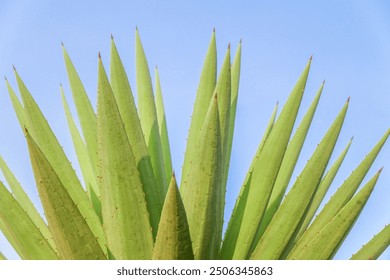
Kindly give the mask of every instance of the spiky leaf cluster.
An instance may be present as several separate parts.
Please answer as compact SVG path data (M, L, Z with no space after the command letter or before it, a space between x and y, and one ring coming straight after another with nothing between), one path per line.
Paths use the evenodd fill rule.
M106 72L100 54L98 60L97 107L95 111L65 47L63 52L74 104L77 112L77 121L72 115L64 91L60 89L65 112L83 180L79 179L73 167L41 111L16 70L15 74L21 100L6 79L11 101L26 139L36 183L46 219L42 218L4 160L0 156L0 167L9 187L0 182L0 229L22 259L306 259L331 259L344 241L367 201L380 175L381 169L361 188L362 182L389 135L389 129L321 210L320 206L350 147L352 139L334 162L330 163L349 105L349 99L342 107L295 182L291 179L321 96L324 84L319 89L300 124L297 119L311 65L310 59L279 114L276 106L243 183L225 232L223 230L226 191L232 147L240 76L241 54L241 41L232 62L230 44L218 74L215 31L212 35L199 82L179 187L173 172L166 117L164 110L160 80L156 68L154 88L146 56L137 29L135 38L137 105L124 67L113 39L111 43L110 73ZM390 245L389 224L384 229L355 254L351 259L376 259ZM0 252L0 259L6 258Z

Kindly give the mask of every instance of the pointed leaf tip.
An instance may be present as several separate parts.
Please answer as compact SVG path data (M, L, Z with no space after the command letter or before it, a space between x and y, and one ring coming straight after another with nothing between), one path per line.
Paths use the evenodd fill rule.
M111 34L111 40L114 40L113 34Z
M347 100L347 103L351 102L350 101L350 95Z

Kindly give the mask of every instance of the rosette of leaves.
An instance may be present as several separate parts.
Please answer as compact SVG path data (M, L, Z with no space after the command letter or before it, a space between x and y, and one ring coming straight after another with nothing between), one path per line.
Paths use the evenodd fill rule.
M111 43L110 74L107 74L99 54L98 72L97 107L95 111L65 47L63 52L73 99L77 112L77 121L72 115L61 87L61 93L67 120L83 180L79 178L44 116L16 70L15 74L21 100L6 79L8 91L21 128L25 135L38 191L44 211L45 219L41 216L4 160L0 157L0 167L8 185L0 182L0 228L21 259L331 259L344 241L367 201L380 175L381 169L361 188L362 182L389 135L389 129L324 206L320 206L350 147L351 141L333 163L329 163L348 109L349 99L343 106L296 180L290 182L323 89L321 85L303 119L298 124L297 117L309 72L311 60L307 64L278 116L276 107L243 183L225 232L223 228L225 197L233 139L240 73L241 55L241 41L232 62L229 45L218 76L215 31L212 35L199 82L179 187L173 172L166 121L158 72L156 68L154 89L144 50L137 29L136 34L136 91L139 102L136 106L128 79L113 39ZM384 228L351 259L376 259L390 244L390 226Z

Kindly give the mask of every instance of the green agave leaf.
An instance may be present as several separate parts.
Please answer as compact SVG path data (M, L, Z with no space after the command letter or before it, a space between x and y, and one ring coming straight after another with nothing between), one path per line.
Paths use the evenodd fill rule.
M241 47L242 43L240 42L237 49L235 55L231 68L231 102L229 122L229 134L226 155L226 162L227 168L226 166L227 173L229 169L231 153L233 140L234 130L236 115L238 96L239 85L241 65Z
M237 244L235 252L233 256L234 259L246 259L251 246L264 213L268 201L289 140L295 121L301 101L309 71L311 60L310 60L295 86L271 132L264 144L253 170L252 178L245 210L239 234L237 238Z
M162 153L164 161L165 174L168 184L169 184L170 179L169 179L172 173L172 165L170 147L166 119L164 107L161 87L159 75L157 67L156 66L155 73L156 94L155 97L156 109L157 113L158 125L160 130L160 134L162 149Z
M85 218L80 212L77 206L68 193L52 166L36 143L31 137L26 129L26 136L33 170L36 182L49 227L58 251L58 254L61 259L106 259L105 255L92 231L85 220Z
M90 159L93 162L92 167L95 174L97 174L97 129L95 125L96 123L96 115L83 85L75 68L63 44L62 46L64 58L68 77L73 97L84 138Z
M27 125L27 118L22 104L19 99L16 95L14 91L10 85L7 79L6 80L6 84L10 97L14 110L18 119L20 125L23 130L26 125Z
M153 237L156 237L159 222L164 198L163 190L158 187L157 184L148 150L135 104L131 88L127 76L126 72L116 47L113 38L111 44L110 77L111 87L115 97L120 114L126 130L128 140L131 145L131 149L133 153L140 176L149 214L150 214L150 222L153 232Z
M141 41L139 35L138 30L136 30L136 77L138 100L138 108L141 125L145 136L145 140L147 144L157 184L160 188L160 192L165 196L168 187L166 178L165 177L164 163L162 151L162 147L159 130L156 108L154 100L153 91L149 68Z
M232 259L235 249L237 242L237 238L239 233L246 204L250 185L251 185L251 179L253 168L256 164L257 160L265 142L274 124L277 112L278 106L278 102L273 111L262 139L261 140L259 145L255 156L252 161L251 165L241 188L230 218L228 224L225 234L220 254L220 259Z
M3 184L4 183L0 182L0 229L1 231L21 258L31 260L38 259L45 260L58 259L58 256L52 247L35 224L16 200Z
M312 240L304 246L303 250L293 250L289 256L290 259L306 259L323 260L332 258L339 248L361 212L369 197L376 183L381 171L381 170L349 201L322 230L318 232Z
M0 251L0 260L7 260L7 259Z
M323 138L315 151L284 200L276 212L252 254L251 259L279 259L289 241L305 213L308 206L317 188L331 156L336 143L345 118L349 101L344 106Z
M164 205L155 245L153 253L153 260L193 260L194 258L192 247L192 241L191 241L189 228L183 203L176 182L175 176L173 175L169 186Z
M188 174L191 168L191 164L193 157L196 153L195 147L198 143L200 134L209 108L216 85L217 75L217 57L215 31L214 29L204 62L196 96L187 142L186 150L182 170L182 176L180 189L184 189L186 186L185 182L186 182Z
M228 260L232 259L235 249L237 245L237 239L240 229L245 209L246 204L248 199L249 188L251 181L252 173L249 171L247 179L241 189L237 199L230 219L226 230L221 249L220 255L220 259Z
M229 138L231 99L231 76L230 49L230 45L229 45L225 56L219 76L216 84L215 93L218 97L217 99L218 103L218 108L220 125L221 141L221 158L222 170L221 193L217 197L217 203L221 208L219 212L221 216L220 220L219 229L218 229L220 233L218 234L219 240L214 244L217 246L216 251L219 253L222 236L222 231L224 214L225 202L226 186L228 175L228 167L227 160L228 156L228 151L232 150L228 146Z
M62 100L69 128L76 153L81 171L83 176L86 187L87 192L92 203L96 213L102 222L101 210L100 193L97 181L97 174L95 174L94 162L92 162L90 156L89 158L88 150L80 134L78 129L72 116L67 102L62 87L60 88L61 92Z
M100 58L99 57L98 96L98 114L97 121L98 125L99 167L99 179L101 194L103 222L107 240L107 246L112 257L116 259L149 259L152 257L153 243L153 237L149 219L147 207L141 181L127 136L125 128L114 96Z
M298 159L308 132L311 124L323 89L324 83L323 83L317 93L306 114L298 127L296 132L288 145L274 185L272 193L264 216L256 235L254 242L253 241L251 250L252 252L269 224L272 218L279 207L285 193Z
M360 164L345 181L324 207L295 245L295 250L301 250L305 244L308 244L328 223L338 212L349 201L360 185L372 164L381 149L386 141L390 133L390 128Z
M26 213L28 215L45 238L53 248L55 251L55 245L48 227L42 218L30 199L27 195L18 181L1 156L0 157L0 168L2 171L15 198Z
M24 104L24 111L26 123L21 123L21 126L27 128L29 133L42 151L74 202L96 237L103 251L105 251L105 238L101 224L98 216L93 208L92 204L88 198L73 168L57 139L35 101L18 74L15 69L15 73L18 85ZM16 108L18 111L20 108Z
M352 142L352 138L343 151L322 179L313 199L310 205L304 220L301 226L299 231L294 238L293 237L290 241L291 246L295 244L303 234L309 225L313 218L315 214L318 210L323 199L328 191L330 186L338 171L349 149Z
M365 245L355 254L351 257L351 260L374 260L376 259L389 247L390 243L390 225L388 225L376 235Z
M203 127L198 144L195 148L197 149L197 157L193 158L191 169L186 183L186 187L181 190L183 201L186 211L192 240L195 259L216 259L219 252L219 244L215 244L220 240L219 235L219 226L222 222L220 213L221 207L219 204L221 201L218 197L220 193L222 169L221 156L221 139L217 97L211 105Z
M221 129L221 133L222 155L223 156L222 161L224 165L222 191L223 195L220 197L225 197L225 193L226 189L225 183L227 180L227 171L226 169L228 165L226 163L228 150L232 150L228 146L228 141L230 133L229 130L230 126L231 92L231 75L230 52L230 45L229 45L223 62L214 93L218 95L218 109Z

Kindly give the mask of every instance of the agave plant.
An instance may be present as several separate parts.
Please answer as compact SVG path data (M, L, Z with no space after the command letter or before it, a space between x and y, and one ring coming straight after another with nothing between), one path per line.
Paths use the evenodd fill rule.
M61 93L67 119L83 180L80 180L45 118L16 70L16 79L22 102L7 80L6 83L15 112L26 138L32 166L45 217L41 216L3 159L0 157L0 166L9 187L0 182L0 229L22 259L331 259L343 242L367 201L380 175L380 169L363 187L358 188L389 135L389 129L321 210L320 206L351 144L352 139L333 164L329 163L347 111L349 100L343 106L295 182L290 181L323 89L322 83L300 125L296 120L309 72L311 58L303 71L278 117L275 109L243 183L226 230L223 230L226 186L228 178L236 111L240 72L241 41L232 63L229 46L217 78L216 40L213 32L198 87L179 187L172 168L168 135L160 83L157 68L154 89L149 68L139 35L136 30L136 82L138 103L136 107L128 79L113 39L111 43L110 74L108 78L99 54L98 68L97 112L95 112L67 51L63 48L65 63L81 130L72 115L62 88ZM390 245L390 226L388 225L351 258L353 259L375 259Z

